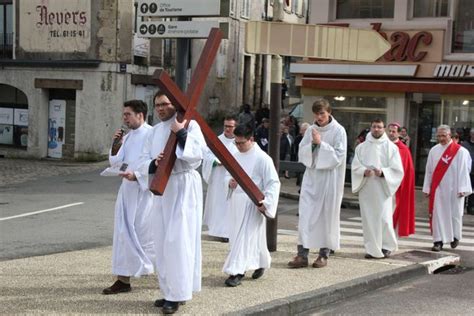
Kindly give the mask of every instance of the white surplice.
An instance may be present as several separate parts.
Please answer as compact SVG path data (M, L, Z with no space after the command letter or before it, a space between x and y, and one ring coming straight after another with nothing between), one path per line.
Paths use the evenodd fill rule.
M375 139L370 132L366 137L366 141L358 145L355 150L355 154L352 163L352 189L353 193L359 193L359 201L363 227L364 242L366 253L377 258L385 257L381 249L392 251L398 250L398 244L393 225L394 196L403 178L404 172L400 154L397 146L391 142L385 133L380 138ZM383 173L383 177L378 177L374 175L368 177L364 177L364 170L374 168L381 169Z
M130 181L124 178L120 187L115 206L115 218L112 254L112 271L115 275L126 276L133 276L138 277L142 275L150 274L154 272L153 265L155 258L154 253L152 225L151 216L152 194L148 189L141 189L137 181ZM153 127L145 123L140 128L130 131L123 139L123 144L115 156L109 154L109 161L111 165L120 165L124 163L128 164L127 170L135 171L137 167L142 149L149 133Z
M306 130L305 134L299 146L298 156L299 162L303 163L306 167L300 190L298 231L299 237L298 243L305 248L328 248L335 250L340 249L340 210L344 189L344 182L346 166L347 138L345 130L332 116L330 122L324 128L314 124ZM312 145L312 129L317 130L321 136L321 143L318 147Z
M202 171L203 178L208 185L207 190L204 212L203 224L208 226L209 231L209 235L218 237L227 238L229 237L229 221L227 199L225 194L223 194L223 188L225 188L225 180L226 170L209 148L208 148L203 160ZM234 154L237 150L233 138L227 138L223 133L218 137L231 154Z
M164 299L171 301L186 301L192 299L192 293L201 291L201 230L203 197L201 176L196 170L201 163L205 146L205 141L199 126L195 121L190 121L187 130L187 138L183 149L179 144L176 149L177 158L165 190L162 196L153 196L153 206L154 238L156 253L156 269L158 274L159 284ZM135 174L142 187L148 187L152 177L148 173L150 164L164 149L170 134L170 127L176 116L154 126L144 147L141 160L142 162L138 170Z
M228 186L231 175L227 174L226 181L227 195L230 196L230 204L229 211L230 217L229 244L230 250L223 267L223 272L230 275L243 274L248 270L253 270L261 268L270 269L271 259L270 254L267 248L266 235L266 219L257 209L256 205L249 199L247 195L239 185L232 191ZM241 166L265 196L263 203L266 208L265 214L270 218L274 218L276 214L280 189L280 181L272 160L255 142L250 150L244 153L236 152L235 157Z
M471 165L471 158L469 153L465 148L461 147L451 163L436 190L433 211L432 224L433 242L440 241L447 243L454 241L454 238L461 241L462 235L462 221L464 206L465 196L472 194L472 189L469 176ZM423 187L423 192L429 194L431 187L433 173L443 153L451 142L445 145L438 144L431 149L428 156ZM464 193L464 197L459 197L457 193Z

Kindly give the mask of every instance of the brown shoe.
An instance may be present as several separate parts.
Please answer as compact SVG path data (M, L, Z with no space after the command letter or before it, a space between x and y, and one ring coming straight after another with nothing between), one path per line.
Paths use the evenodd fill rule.
M293 261L288 262L288 267L291 268L299 268L308 267L308 259L300 256L295 256L293 259Z
M114 294L125 292L129 292L131 291L131 287L130 284L123 283L122 281L118 280L110 287L105 289L104 289L102 293L105 295Z
M327 266L327 258L321 256L317 256L319 257L313 262L312 267L315 268L322 268L326 266Z

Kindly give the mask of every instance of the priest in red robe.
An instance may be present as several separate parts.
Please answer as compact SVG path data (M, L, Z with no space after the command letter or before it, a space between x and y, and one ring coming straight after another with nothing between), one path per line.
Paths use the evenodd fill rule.
M388 134L389 138L399 149L404 171L404 176L400 186L396 194L396 207L393 216L393 225L397 232L399 237L406 237L415 233L415 193L414 168L411 153L409 149L400 139L401 126L396 122L388 125Z

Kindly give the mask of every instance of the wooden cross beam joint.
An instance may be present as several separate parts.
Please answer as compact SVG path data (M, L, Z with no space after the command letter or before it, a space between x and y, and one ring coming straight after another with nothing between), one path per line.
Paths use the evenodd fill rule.
M254 204L259 205L264 198L263 194L260 190L214 133L200 114L195 111L206 80L218 50L222 37L221 31L217 28L213 28L202 52L198 63L194 71L186 94L185 95L164 70L156 70L153 77L153 80L169 99L179 113L184 114L183 118L189 122L193 118L199 125L206 141L207 145L250 198ZM177 139L176 135L172 131L164 150L164 155L158 164L156 172L150 186L150 191L157 195L162 195L164 192L173 167L176 160L176 153Z

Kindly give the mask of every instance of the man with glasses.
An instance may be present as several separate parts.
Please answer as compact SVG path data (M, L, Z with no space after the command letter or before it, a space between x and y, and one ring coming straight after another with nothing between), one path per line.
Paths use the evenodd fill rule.
M230 250L222 271L230 276L225 281L226 286L233 287L240 285L247 270L255 270L252 275L252 279L258 279L264 274L264 270L270 267L271 260L266 241L266 217L275 218L280 190L280 183L278 175L271 158L256 145L253 140L253 131L250 126L238 125L234 132L236 145L238 150L235 154L235 158L240 165L251 178L264 195L264 200L260 201L260 205L256 206L232 177L227 173L226 180L226 196L230 199L229 206L229 219L230 225L229 238Z
M437 129L437 138L439 143L430 150L427 161L423 190L429 202L430 226L432 231L433 243L432 251L438 252L442 250L444 243L450 242L451 248L456 248L462 237L462 218L463 214L465 197L472 193L472 189L469 176L472 161L469 152L451 139L451 128L447 125L440 125Z
M153 243L151 214L152 194L147 188L140 188L137 182L132 181L125 176L120 187L115 206L115 218L112 253L112 273L117 276L117 281L110 287L103 290L103 294L114 294L131 291L130 280L131 276L137 277L153 273L154 249ZM123 122L131 130L125 135L122 129L117 130L114 136L113 146L109 154L109 159L111 166L121 166L131 173L137 168L141 151L152 127L145 122L147 111L147 105L141 100L132 100L124 103L123 112Z
M209 148L207 150L203 160L202 173L203 179L208 183L204 213L203 224L208 225L208 235L219 238L223 242L228 242L229 232L229 225L226 196L221 193L225 185L225 179L226 169ZM236 118L232 116L228 116L224 118L224 130L222 134L217 137L232 155L237 151L234 141L234 130L236 126Z
M132 179L137 179L142 188L148 188L150 177L154 174L159 163L163 156L163 151L171 133L175 133L178 141L176 148L176 161L174 165L165 190L162 196L153 196L153 207L154 238L156 254L156 268L163 299L155 300L155 306L162 307L163 313L169 314L175 313L183 302L192 299L192 293L201 290L201 238L202 208L203 202L201 177L196 170L201 163L205 146L205 141L199 126L195 121L190 121L186 128L186 121L178 122L176 108L164 93L158 92L154 98L156 112L161 122L154 126L143 148L140 168L134 173L127 175Z

